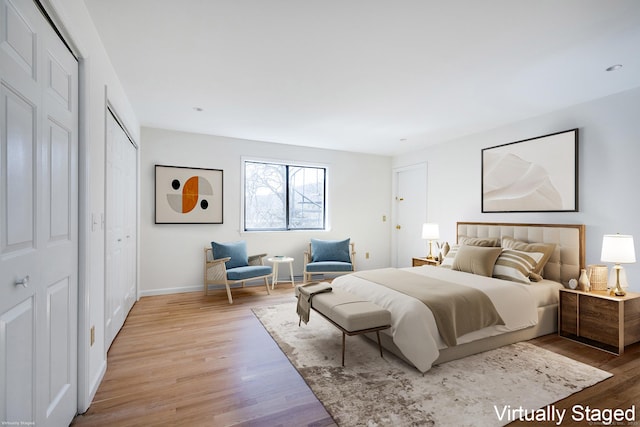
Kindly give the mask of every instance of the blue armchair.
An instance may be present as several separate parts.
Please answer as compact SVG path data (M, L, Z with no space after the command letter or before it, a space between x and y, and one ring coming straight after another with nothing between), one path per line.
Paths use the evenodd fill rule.
M264 266L263 259L267 254L263 254L248 256L247 253L245 240L231 243L223 243L211 242L211 247L205 247L204 252L205 257L204 270L204 294L208 295L209 285L225 285L229 303L233 303L230 287L231 284L241 283L243 288L247 281L263 279L268 294L270 294L268 282L268 278L272 277L272 266Z
M354 243L350 242L350 239L340 240L327 240L311 239L308 250L304 254L304 283L311 281L313 274L330 274L335 275L346 274L355 271L355 256Z

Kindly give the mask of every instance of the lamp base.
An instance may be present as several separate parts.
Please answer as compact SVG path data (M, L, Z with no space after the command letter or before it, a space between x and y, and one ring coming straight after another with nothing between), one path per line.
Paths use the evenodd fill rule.
M429 240L429 253L426 257L427 260L434 261L435 259L432 254L432 240Z
M614 267L614 268L616 272L616 285L614 289L613 287L609 295L613 295L621 297L626 295L626 293L622 288L620 282L620 274L621 266L617 263Z
M626 295L627 293L622 289L623 288L618 287L611 289L611 295L614 295L618 297L622 297Z

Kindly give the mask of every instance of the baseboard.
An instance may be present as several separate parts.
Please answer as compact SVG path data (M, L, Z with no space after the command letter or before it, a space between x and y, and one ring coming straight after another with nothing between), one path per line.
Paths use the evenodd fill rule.
M106 373L107 365L106 359L101 364L96 375L92 380L89 386L89 393L87 402L79 403L78 412L81 414L86 412L90 407L101 383Z
M197 285L193 286L189 286L170 288L154 289L144 290L140 290L139 295L140 297L172 294L178 293L197 292L204 292L204 288L203 285ZM244 287L263 287L265 286L263 282L258 282L254 283L247 283ZM220 291L224 292L225 290L224 286L215 287L212 285L210 285L209 291ZM231 290L240 288L240 285L235 285L231 286ZM301 281L295 283L298 284L302 283Z
M195 286L181 287L172 288L168 288L145 290L140 290L140 297L148 296L163 295L179 293L194 292L198 291L199 292L203 292L203 285L199 285Z

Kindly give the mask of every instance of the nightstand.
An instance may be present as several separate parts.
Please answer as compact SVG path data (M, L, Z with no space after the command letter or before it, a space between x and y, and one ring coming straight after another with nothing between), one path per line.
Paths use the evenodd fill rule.
M559 296L558 331L559 335L618 355L623 354L625 346L640 341L640 294L631 292L622 297L610 296L608 291L594 291L588 292L566 289L561 289Z
M440 261L433 259L435 260L430 260L425 257L413 257L412 260L412 266L415 267L425 265L429 265L438 266L440 265Z

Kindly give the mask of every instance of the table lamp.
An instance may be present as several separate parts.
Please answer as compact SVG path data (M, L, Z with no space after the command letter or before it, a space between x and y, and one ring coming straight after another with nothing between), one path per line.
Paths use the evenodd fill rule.
M615 264L614 268L616 272L616 287L611 289L611 295L623 296L627 293L622 288L620 284L620 271L622 268L620 264L625 263L634 263L636 262L633 236L627 235L616 234L614 235L604 235L602 245L601 260L604 262L610 262Z
M429 240L429 253L427 257L428 260L434 260L432 253L432 244L433 240L439 239L439 228L438 224L432 223L424 223L422 229L422 239Z

